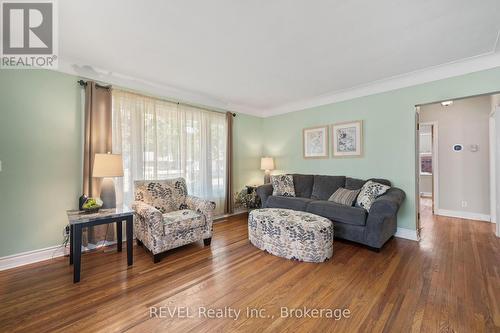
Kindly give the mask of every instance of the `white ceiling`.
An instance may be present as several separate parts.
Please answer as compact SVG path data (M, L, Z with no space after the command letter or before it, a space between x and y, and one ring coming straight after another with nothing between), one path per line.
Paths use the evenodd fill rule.
M130 87L171 98L218 108L264 116L287 112L335 100L335 96L347 96L352 91L421 73L426 69L463 60L476 62L488 56L488 67L500 66L498 39L500 28L500 0L492 0L266 0L241 1L231 0L173 0L167 1L103 0L69 1L59 1L59 47L61 70Z

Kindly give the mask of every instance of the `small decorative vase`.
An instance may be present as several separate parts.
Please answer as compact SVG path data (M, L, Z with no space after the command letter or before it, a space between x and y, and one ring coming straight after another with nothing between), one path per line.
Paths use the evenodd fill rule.
M83 207L84 204L88 198L84 193L79 199L79 206L78 206L80 211L84 210Z

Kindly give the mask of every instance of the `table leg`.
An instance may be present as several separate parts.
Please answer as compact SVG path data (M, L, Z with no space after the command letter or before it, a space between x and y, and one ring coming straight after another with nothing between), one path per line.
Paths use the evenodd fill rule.
M129 266L133 264L133 217L128 217L126 220L126 227L127 247L127 262Z
M73 239L74 239L73 250L74 275L74 277L73 282L76 283L80 281L81 254L82 234L82 228L80 225L76 224L73 229L74 234Z
M117 242L117 251L120 252L122 251L122 221L117 221L116 224Z
M69 242L70 246L70 265L74 264L73 263L73 254L74 236L73 225L70 224L70 237Z

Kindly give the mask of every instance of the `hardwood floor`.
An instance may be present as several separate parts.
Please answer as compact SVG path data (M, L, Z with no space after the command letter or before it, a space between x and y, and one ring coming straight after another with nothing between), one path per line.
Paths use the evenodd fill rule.
M263 332L326 332L384 331L391 332L500 332L500 240L493 235L493 224L443 217L433 218L425 201L422 216L422 239L420 243L394 238L378 253L350 243L335 241L333 258L326 263L318 264L295 262L276 257L258 250L248 242L246 217L233 218L216 224L211 247L203 247L202 242L172 251L156 265L140 246L134 248L134 265L127 269L126 252L105 251L82 255L82 278L79 284L72 284L72 271L67 258L57 258L49 261L0 272L0 332L56 331L209 332L234 331ZM351 317L338 320L327 318L280 318L280 307L349 309ZM239 319L205 319L197 316L198 307L242 309ZM244 313L247 307L266 309L265 318L251 319ZM170 318L167 308L174 312L176 306L182 311L189 308L194 318ZM150 307L164 312L165 318L150 318Z

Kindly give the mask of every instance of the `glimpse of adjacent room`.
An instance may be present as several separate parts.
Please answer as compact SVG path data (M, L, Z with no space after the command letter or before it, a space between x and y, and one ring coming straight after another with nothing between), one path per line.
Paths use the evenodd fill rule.
M498 105L500 95L485 95L422 105L417 108L419 121L418 132L418 183L420 228L425 228L426 223L439 221L438 216L459 219L466 222L472 220L488 222L495 222L496 209L495 204L495 143L496 139L495 122L495 111Z

